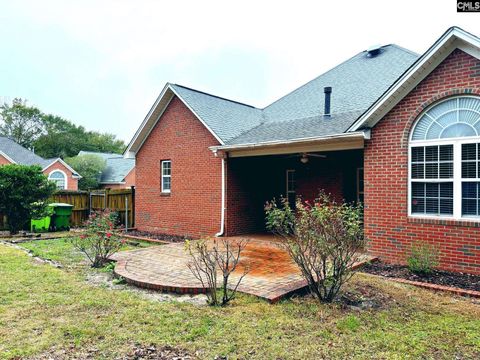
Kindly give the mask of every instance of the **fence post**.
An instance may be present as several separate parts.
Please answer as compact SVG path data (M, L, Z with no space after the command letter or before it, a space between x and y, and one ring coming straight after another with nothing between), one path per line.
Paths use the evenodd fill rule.
M91 208L92 201L91 203L92 197L92 191L90 188L88 191L88 207L87 205L88 210L86 210L87 214L86 218L88 219L92 211L92 206Z
M108 203L109 205L109 191L108 187L105 191L104 196L104 209L102 210L106 210L107 208Z

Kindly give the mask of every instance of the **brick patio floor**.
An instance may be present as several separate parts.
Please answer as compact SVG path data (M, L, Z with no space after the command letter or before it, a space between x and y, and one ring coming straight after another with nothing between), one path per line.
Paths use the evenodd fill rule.
M288 294L300 290L307 285L298 269L289 256L287 252L280 247L277 240L273 236L265 235L251 235L239 237L231 237L228 241L234 241L240 239L247 239L248 243L241 256L241 263L237 270L230 276L234 285L238 276L242 275L244 266L248 266L250 270L238 287L238 291L257 296L265 299L271 302L275 302ZM115 273L125 278L127 282L142 287L164 291L183 293L200 293L205 291L202 285L193 275L187 266L190 256L184 247L184 243L173 243L164 245L154 246L142 249L126 251L115 254L112 259L117 261ZM365 261L372 258L365 257Z

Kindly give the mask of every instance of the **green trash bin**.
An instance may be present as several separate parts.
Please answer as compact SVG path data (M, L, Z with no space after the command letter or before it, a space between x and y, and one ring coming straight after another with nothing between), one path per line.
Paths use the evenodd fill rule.
M50 228L55 231L66 230L70 230L70 218L73 209L73 205L64 203L52 203L48 205L53 208L53 213L51 219Z
M39 219L32 219L31 222L31 232L45 232L49 230L51 222L51 216L53 213L53 208L49 206L47 209L47 214L46 216Z

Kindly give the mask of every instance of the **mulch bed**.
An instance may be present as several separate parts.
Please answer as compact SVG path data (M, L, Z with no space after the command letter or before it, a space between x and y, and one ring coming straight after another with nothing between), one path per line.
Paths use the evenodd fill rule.
M389 264L378 261L366 265L359 270L362 272L377 275L389 278L398 278L413 281L422 282L439 285L458 288L467 290L480 291L480 276L473 275L462 273L456 273L438 270L433 270L431 274L418 275L411 272L406 266Z
M152 233L143 231L133 230L131 230L125 233L125 234L130 236L142 238L147 238L157 240L165 241L173 243L183 242L188 238L184 236L171 235L163 234Z

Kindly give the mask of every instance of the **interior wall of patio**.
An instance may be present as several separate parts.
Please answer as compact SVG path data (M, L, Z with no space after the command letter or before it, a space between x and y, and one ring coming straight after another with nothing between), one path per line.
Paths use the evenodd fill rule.
M326 158L309 157L307 164L301 163L299 154L293 155L257 156L249 157L231 158L227 159L226 176L226 202L225 235L230 236L252 233L266 232L264 208L266 202L274 198L278 199L286 194L287 187L286 180L286 170L295 170L296 194L309 201L314 200L322 190L330 194L338 201L355 201L357 197L357 169L363 167L363 150L349 150L322 153Z

